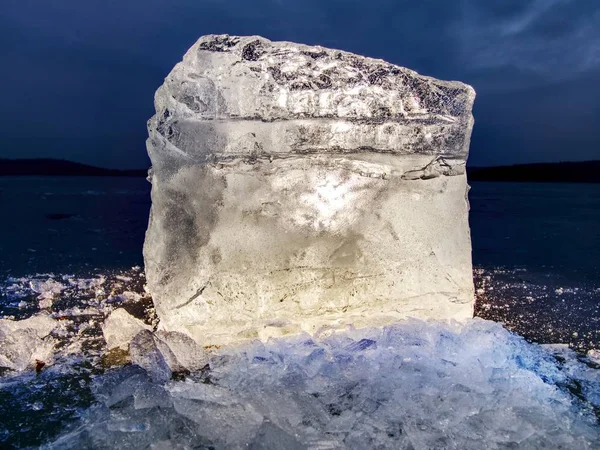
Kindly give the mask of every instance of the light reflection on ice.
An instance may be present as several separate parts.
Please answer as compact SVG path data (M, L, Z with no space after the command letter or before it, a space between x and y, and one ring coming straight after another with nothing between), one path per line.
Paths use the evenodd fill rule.
M355 195L351 195L352 189L352 185L339 179L336 174L326 174L324 179L316 183L315 192L306 193L301 196L301 201L314 209L317 213L314 217L313 225L315 229L336 229L335 216L339 212L347 208L355 199Z

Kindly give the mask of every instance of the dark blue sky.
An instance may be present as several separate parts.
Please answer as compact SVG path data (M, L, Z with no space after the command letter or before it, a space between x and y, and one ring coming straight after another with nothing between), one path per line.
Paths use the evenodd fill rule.
M260 0L3 0L0 10L0 157L58 157L111 167L146 167L149 163L145 153L146 120L153 114L153 94L169 71L199 36L212 33L259 34L274 40L288 40L337 48L387 60L439 78L460 80L473 85L478 92L470 165L486 165L538 161L600 159L600 0Z

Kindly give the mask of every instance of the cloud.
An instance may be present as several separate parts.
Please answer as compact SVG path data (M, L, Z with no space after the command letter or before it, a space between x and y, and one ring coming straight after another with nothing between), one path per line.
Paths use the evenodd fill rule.
M171 65L196 38L205 33L262 34L268 37L331 46L379 57L440 77L478 77L496 69L503 72L512 70L520 75L515 80L507 79L505 84L497 81L484 88L514 88L529 75L532 82L555 82L574 77L600 66L600 2L596 0L441 0L404 0L229 0L133 0L121 2L115 0L97 3L68 0L41 3L36 0L21 0L4 6L0 14L0 22L12 21L13 29L20 26L25 36L43 46L53 42L55 51L59 47L109 53L115 58L146 59L148 64Z
M5 89L0 107L0 140L18 143L25 134L29 138L23 145L43 147L46 138L62 143L53 146L53 153L72 137L100 142L108 134L116 155L137 139L141 144L136 157L145 162L143 147L146 120L152 113L152 95L166 74L200 35L212 33L260 34L274 40L288 40L337 48L384 59L438 78L463 80L477 89L474 155L502 133L511 153L495 149L497 157L514 157L520 152L527 153L532 138L539 143L537 156L556 139L556 153L571 129L583 143L597 138L597 111L584 99L600 97L600 86L591 75L600 73L600 0L158 0L107 0L100 2L76 0L47 1L31 0L11 0L0 3L0 56L3 69L0 73L0 83ZM561 116L560 137L556 129L553 111L573 111L572 98L582 102L583 111ZM523 127L529 116L514 113L515 106L535 116L539 123L529 129L539 138L524 136ZM543 103L546 96L553 98L547 111L527 105ZM98 158L98 145L89 147L90 158ZM568 85L570 98L558 94ZM122 150L118 149L119 136L123 136ZM13 151L4 146L0 151Z
M500 71L510 68L520 74L527 74L537 83L554 83L575 78L600 67L600 3L594 0L487 0L483 2L475 0L463 0L461 4L462 18L455 26L456 35L460 37L460 58L470 74L476 75L480 72L486 74L494 70ZM497 81L486 87L499 89L514 87L508 79L505 85Z

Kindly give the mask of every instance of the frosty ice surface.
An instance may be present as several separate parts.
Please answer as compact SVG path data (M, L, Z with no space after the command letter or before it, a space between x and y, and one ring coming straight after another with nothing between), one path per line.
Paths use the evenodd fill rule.
M472 317L473 290L465 167L473 121L471 110L475 95L472 88L459 82L440 81L388 63L340 51L285 42L273 42L260 37L208 36L201 38L170 73L155 95L156 113L149 122L148 151L152 161L152 210L144 251L148 283L163 330L184 332L204 345L314 331L327 327L384 325L410 316L425 318L463 318Z

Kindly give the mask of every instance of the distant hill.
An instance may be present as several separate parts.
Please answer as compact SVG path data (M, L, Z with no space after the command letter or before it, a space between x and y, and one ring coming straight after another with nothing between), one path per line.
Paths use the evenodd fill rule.
M507 166L481 167L468 167L467 170L469 181L502 181L525 182L565 182L588 183L600 183L600 160L575 162L541 163L524 164Z
M108 169L64 160L52 159L0 159L0 176L129 176L142 177L147 175L147 170L124 170Z

